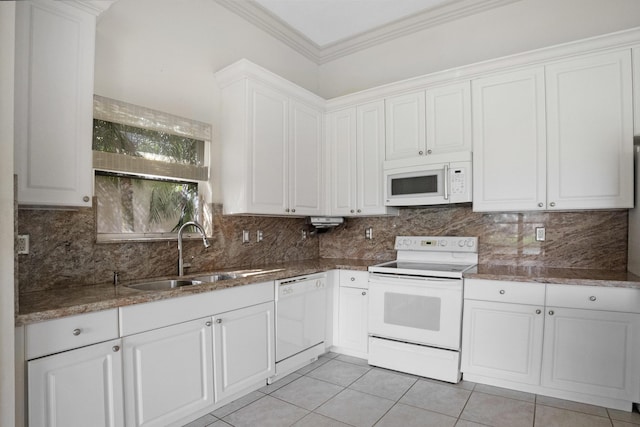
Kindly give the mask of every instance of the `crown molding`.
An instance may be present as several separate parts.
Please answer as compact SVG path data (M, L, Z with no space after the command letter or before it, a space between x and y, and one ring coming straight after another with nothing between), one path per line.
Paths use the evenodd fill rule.
M319 65L379 44L435 26L519 1L521 0L457 0L439 7L414 14L368 31L327 45L319 46L253 0L214 0L219 4L240 16L271 35L309 59Z
M117 0L64 0L64 2L70 5L83 10L96 16L98 16L109 8Z

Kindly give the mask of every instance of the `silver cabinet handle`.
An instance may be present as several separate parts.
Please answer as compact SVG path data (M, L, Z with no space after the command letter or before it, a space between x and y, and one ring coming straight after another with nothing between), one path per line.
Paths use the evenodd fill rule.
M287 208L286 207L285 212L290 212L290 210L291 209Z
M432 154L432 150L430 149L428 149L427 152L427 154Z
M219 318L214 321L218 324L221 324L222 323L222 319L220 318Z
M538 203L538 207L542 208L543 207L543 203Z
M357 213L361 213L361 209L357 209Z
M500 289L499 294L504 295L505 294L505 290L501 290Z
M77 328L75 329L74 329L72 333L73 333L74 336L77 336L81 334L81 329Z
M295 213L297 211L295 209L291 209L291 212Z
M352 208L350 211L350 213L354 213L355 212Z
M88 202L90 201L90 197L88 196L84 196L83 199L84 202Z
M535 313L537 314L541 314L542 311L539 309L537 309Z
M366 292L364 290L362 293L363 296L366 296Z
M112 351L114 352L118 352L120 350L120 346L116 345L112 347Z
M554 315L554 311L552 310L551 310L547 313L550 315Z
M212 324L212 322L210 321L208 321L204 324L208 327L210 327Z
M555 205L555 202L551 202L550 205L551 207L555 207L556 203Z
M419 155L423 155L425 153L422 151L423 150L419 151Z
M351 277L350 279L351 281L355 281L355 277Z
M597 300L596 296L590 296L589 299L591 301L595 301Z

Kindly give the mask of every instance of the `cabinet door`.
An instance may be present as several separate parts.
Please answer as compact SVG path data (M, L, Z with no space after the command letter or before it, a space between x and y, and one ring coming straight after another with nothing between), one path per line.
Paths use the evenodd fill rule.
M617 399L632 401L638 401L640 394L638 390L640 386L638 361L640 344L640 315L636 314L589 310L547 307L545 323L542 386Z
M472 81L473 135L473 211L515 211L544 209L546 198L546 155L544 73L542 68L500 74Z
M632 67L633 71L634 93L633 92L634 102L634 136L640 136L640 84L637 82L640 82L640 47L636 47L632 49L632 55L633 63Z
M426 90L426 132L427 154L436 154L457 151L471 151L471 105L470 82L466 82Z
M547 199L549 208L560 209L633 208L633 121L631 55L630 50L621 51L560 62L546 67L548 151L548 178Z
M366 357L368 350L368 291L365 289L346 287L340 287L339 292L339 315L338 338L339 346L343 347L354 354L362 357Z
M289 207L292 213L299 215L320 215L322 208L321 204L322 196L322 141L321 137L322 121L322 112L292 100L291 105L291 129L289 141L289 178L290 198Z
M386 129L386 160L416 157L426 155L425 124L425 95L424 91L388 98L385 101Z
M261 381L266 384L266 379L275 374L274 319L274 302L269 302L221 314L214 317L214 351L216 402L234 395Z
M331 184L330 207L331 215L342 216L355 214L356 198L356 182L357 178L356 171L356 108L352 108L331 113L328 118L328 132L330 155L330 180Z
M469 300L465 300L463 321L462 370L465 374L474 374L529 384L539 384L541 365L544 321L543 306L536 306Z
M211 318L205 318L179 324L123 338L125 405L127 426L165 426L214 404Z
M34 427L76 427L97 426L111 427L124 426L122 371L122 358L120 350L121 340L114 340L53 355L28 362L28 398L29 426Z
M249 99L248 128L249 136L250 175L248 184L249 200L248 211L252 213L285 215L288 204L288 154L287 150L288 128L288 98L282 94L263 85L250 81L248 93Z
M384 117L384 101L379 101L357 107L356 157L357 161L357 213L367 215L383 214L387 213L384 205L383 164L385 152Z
M91 206L92 186L92 166L91 147L92 143L94 47L95 35L95 17L63 2L40 2L22 1L16 3L16 69L20 71L15 74L16 91L15 164L18 181L18 202L26 204L72 206Z

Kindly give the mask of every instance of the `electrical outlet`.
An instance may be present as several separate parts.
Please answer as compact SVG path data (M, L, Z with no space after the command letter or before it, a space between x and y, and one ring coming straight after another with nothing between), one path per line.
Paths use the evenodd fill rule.
M257 230L256 235L256 242L260 242L262 241L264 237L263 235L263 231L261 230Z
M29 254L29 235L18 235L17 246L16 250L18 255L24 255Z
M365 229L365 239L372 240L373 240L373 228L371 227L369 227Z
M544 227L536 227L535 231L536 233L536 241L545 241L546 237L546 231Z

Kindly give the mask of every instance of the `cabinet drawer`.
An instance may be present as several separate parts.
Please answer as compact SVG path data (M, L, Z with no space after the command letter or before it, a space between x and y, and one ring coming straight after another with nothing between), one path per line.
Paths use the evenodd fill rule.
M545 299L545 285L540 283L518 282L492 280L472 279L465 279L464 284L464 298L467 299L511 303L516 303L532 305L544 305Z
M61 318L28 325L25 327L26 343L26 356L29 360L35 358L100 342L118 338L118 309L111 309L97 312Z
M341 287L350 287L368 289L368 281L369 275L368 271L344 270L340 270L340 280L339 282Z
M557 284L548 284L547 288L546 305L550 307L562 307L634 313L640 313L640 289L588 286L561 285Z

